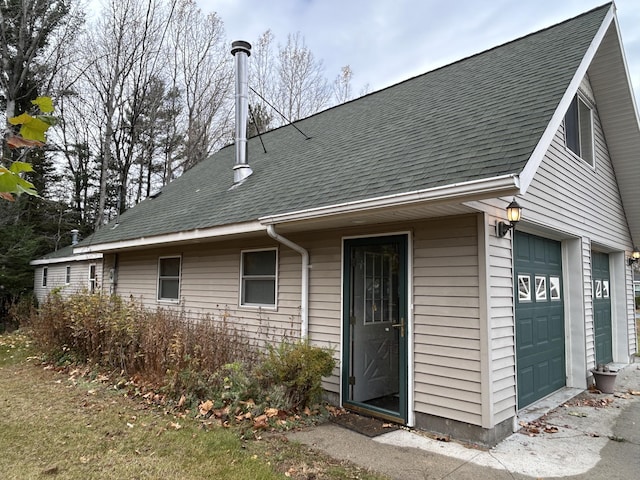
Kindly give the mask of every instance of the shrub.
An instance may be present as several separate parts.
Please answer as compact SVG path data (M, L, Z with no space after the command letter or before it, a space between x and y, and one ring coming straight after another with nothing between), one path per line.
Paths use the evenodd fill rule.
M27 323L37 303L35 297L31 294L26 294L17 299L12 299L6 303L0 306L0 334L4 332L10 332L18 329ZM1 313L6 311L6 314Z
M214 373L224 365L236 361L252 364L258 356L252 341L226 319L216 320L208 316L195 320L187 318L184 313L165 309L147 310L138 302L132 300L125 302L120 297L84 292L72 295L65 299L58 294L51 295L29 322L35 343L47 357L56 362L68 361L90 362L131 376L136 375L157 383L163 383L173 393L180 395L184 393L201 398L205 395Z
M308 340L297 342L283 342L278 347L268 346L265 358L257 370L258 377L271 402L281 402L285 405L276 405L284 410L292 409L300 409L311 405L320 400L322 390L321 383L322 377L330 375L336 365L331 350L310 345Z
M335 364L331 351L312 346L307 342L287 342L260 350L255 339L249 336L224 314L218 320L206 315L196 320L186 316L184 312L165 309L148 310L135 300L123 301L120 297L83 292L64 298L58 293L52 294L30 318L29 323L35 344L49 359L61 364L69 362L87 362L139 379L164 389L165 393L176 399L184 394L191 404L206 400L236 409L241 403L275 407L282 410L300 409L311 405L320 399L322 377L331 374Z

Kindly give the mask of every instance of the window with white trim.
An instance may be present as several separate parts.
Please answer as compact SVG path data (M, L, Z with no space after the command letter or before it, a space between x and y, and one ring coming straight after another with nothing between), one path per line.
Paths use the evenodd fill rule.
M518 300L521 302L529 302L532 300L531 293L531 279L529 275L518 275Z
M535 288L536 302L544 301L548 300L547 299L546 276L542 276L536 275L535 278Z
M241 252L241 295L240 304L243 306L264 306L273 307L276 305L277 265L277 249L246 251Z
M577 94L573 99L564 119L565 129L565 137L566 147L582 159L592 166L594 165L594 149L593 126L593 115L592 108Z
M71 283L71 266L66 266L65 277L65 284L68 285Z
M556 300L556 301L561 299L560 281L560 277L554 276L550 276L549 278L550 290L550 298L552 301Z
M159 257L158 274L158 300L174 301L178 301L180 292L181 256L177 256L173 257Z
M89 291L90 293L94 293L96 288L96 265L92 263L89 267Z
M44 266L42 272L42 286L45 287L47 286L48 268L48 267Z

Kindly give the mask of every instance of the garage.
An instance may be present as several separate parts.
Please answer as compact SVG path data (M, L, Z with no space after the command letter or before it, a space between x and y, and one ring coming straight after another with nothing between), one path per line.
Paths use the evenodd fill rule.
M566 382L564 313L562 278L562 255L560 242L516 231L514 248L515 252L516 352L517 370L518 408L522 408L565 386Z
M593 304L594 312L594 335L596 364L605 364L613 361L612 352L612 335L611 312L610 284L609 263L609 254L592 251Z

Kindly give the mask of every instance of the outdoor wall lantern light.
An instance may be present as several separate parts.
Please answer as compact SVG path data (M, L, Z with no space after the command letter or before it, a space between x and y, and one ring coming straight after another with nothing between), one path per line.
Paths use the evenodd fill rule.
M639 247L635 246L631 256L628 260L628 265L630 266L637 262L640 258L640 252Z
M507 218L510 223L508 224L504 222L499 222L496 224L497 232L498 237L504 237L509 230L515 229L516 224L521 220L522 209L519 205L514 198L512 202L507 206Z

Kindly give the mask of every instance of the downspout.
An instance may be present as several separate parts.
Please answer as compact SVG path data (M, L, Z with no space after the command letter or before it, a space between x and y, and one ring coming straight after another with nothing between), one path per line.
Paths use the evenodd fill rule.
M308 311L309 289L309 255L308 251L299 245L276 233L273 225L269 224L267 227L267 234L280 243L294 250L300 254L302 258L301 283L301 307L300 311L301 319L301 339L308 337Z

